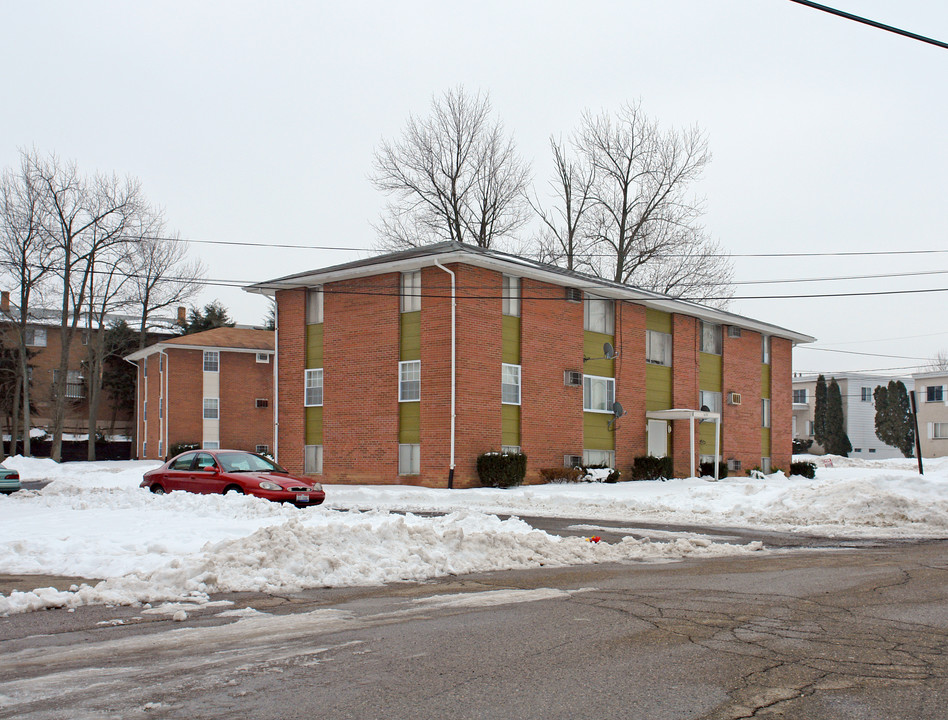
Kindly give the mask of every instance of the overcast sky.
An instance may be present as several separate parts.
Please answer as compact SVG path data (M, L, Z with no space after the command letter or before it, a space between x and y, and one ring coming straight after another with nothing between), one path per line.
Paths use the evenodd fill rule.
M178 2L154 2L5 2L0 10L0 51L3 55L0 167L16 165L19 147L53 151L91 173L97 170L133 175L209 268L210 279L252 282L365 257L376 238L373 226L386 199L368 182L379 140L397 136L410 113L426 114L433 96L457 85L491 94L494 110L531 164L539 188L552 173L547 138L572 131L584 109L613 110L634 99L665 127L697 125L708 134L713 159L696 191L706 198L706 227L734 257L737 282L937 271L942 274L826 282L737 285L737 297L948 288L945 191L948 172L948 51L782 0L649 0L546 2ZM730 310L817 337L818 343L794 352L794 371L836 371L913 367L948 346L947 292L877 296L736 300ZM948 4L941 0L827 0L828 5L948 42ZM234 288L210 286L198 300L220 299L239 323L260 324L268 313L266 300ZM787 252L825 253L911 251L940 252L849 257L747 258L740 255ZM216 245L218 241L346 247L347 251ZM816 347L894 357L823 352Z

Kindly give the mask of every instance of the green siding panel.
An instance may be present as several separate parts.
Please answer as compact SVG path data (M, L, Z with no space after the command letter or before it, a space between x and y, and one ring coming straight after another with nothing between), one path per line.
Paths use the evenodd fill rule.
M771 398L771 366L768 364L762 364L761 377L761 398Z
M584 331L584 356L591 358L603 358L603 345L607 342L615 346L615 336L591 331ZM596 359L584 362L583 370L584 374L615 378L615 360Z
M502 319L502 363L521 365L521 319L518 317L504 315ZM507 444L520 444L518 443L504 443Z
M501 406L502 408L502 434L501 445L521 446L521 441L520 427L521 421L520 406L505 404Z
M400 361L420 360L420 345L421 323L420 311L414 311L416 312L400 313Z
M323 444L323 407L307 407L305 410L305 445L319 445Z
M722 356L703 352L699 354L699 390L715 392L722 392Z
M696 440L698 443L698 453L701 455L714 455L714 435L715 423L710 422L700 423ZM723 449L723 445L719 445L719 449Z
M761 457L771 457L771 428L762 428L762 448ZM784 471L789 472L789 468L782 468Z
M670 409L672 406L672 368L658 365L646 364L646 411Z
M307 368L319 368L323 366L323 324L306 325L306 355L305 359Z
M583 448L594 450L615 450L615 433L608 426L609 421L613 418L612 414L584 412L584 425Z
M649 308L646 308L646 329L649 330L668 334L672 334L672 318L671 314Z
M403 402L399 404L399 443L414 444L420 443L420 402Z

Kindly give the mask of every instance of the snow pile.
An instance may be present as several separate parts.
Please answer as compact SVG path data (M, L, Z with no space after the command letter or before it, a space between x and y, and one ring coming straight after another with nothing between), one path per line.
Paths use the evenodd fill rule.
M923 478L909 461L854 461L833 457L833 467L818 467L816 480L774 474L761 479L727 478L715 483L700 479L642 482L556 484L506 489L448 490L398 486L327 486L327 505L302 510L246 496L153 495L138 488L142 473L157 465L153 462L58 463L16 457L3 464L18 469L23 480L51 480L46 488L0 497L0 573L65 575L101 579L64 592L49 588L0 595L0 614L91 603L206 602L209 594L224 591L294 591L305 588L415 581L449 574L601 562L628 562L758 552L760 545L734 546L694 534L681 534L663 542L626 538L617 543L591 543L582 538L563 538L535 530L516 517L503 520L496 515L543 515L637 522L756 527L831 535L948 536L948 461L929 461ZM444 516L422 517L420 511L443 512Z

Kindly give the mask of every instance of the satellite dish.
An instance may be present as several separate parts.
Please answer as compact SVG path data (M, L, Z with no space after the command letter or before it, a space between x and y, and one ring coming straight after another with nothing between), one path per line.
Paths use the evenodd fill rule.
M612 344L606 341L603 346L603 350L604 358L611 360L616 357L616 352Z
M700 411L705 412L710 412L710 408L706 405L702 405L700 409Z
M625 412L621 404L617 401L613 403L612 410L613 413L616 418L622 417L625 413Z

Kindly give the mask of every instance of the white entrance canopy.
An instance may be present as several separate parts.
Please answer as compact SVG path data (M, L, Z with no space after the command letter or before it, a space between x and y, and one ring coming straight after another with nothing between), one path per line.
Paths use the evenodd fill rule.
M714 473L714 479L719 480L720 446L720 431L721 413L689 409L667 409L669 410L650 411L646 413L646 418L658 420L690 420L690 459L691 476L695 478L695 420L713 420L715 424Z

